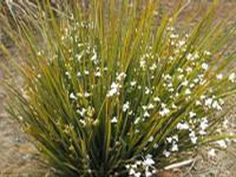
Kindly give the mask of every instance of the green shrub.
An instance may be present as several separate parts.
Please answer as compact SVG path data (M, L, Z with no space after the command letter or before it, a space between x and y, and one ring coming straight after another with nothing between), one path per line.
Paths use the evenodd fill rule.
M223 21L214 22L215 3L211 6L202 19L189 31L180 28L176 31L175 26L180 11L176 10L173 15L164 14L158 15L159 2L155 1L111 1L93 0L86 10L80 2L67 6L63 6L64 11L60 11L60 6L52 11L48 2L44 8L23 6L19 9L28 15L14 18L19 31L11 30L6 21L5 29L15 42L20 54L18 60L11 60L21 82L5 82L9 92L10 102L7 109L12 116L18 120L27 134L31 135L36 146L47 161L61 176L94 176L98 177L115 176L151 176L160 168L175 161L186 158L194 151L202 146L221 139L235 137L220 134L216 131L222 124L224 98L232 95L235 91L236 76L231 63L235 56L235 52L228 52L226 44L235 32L233 28L225 30Z

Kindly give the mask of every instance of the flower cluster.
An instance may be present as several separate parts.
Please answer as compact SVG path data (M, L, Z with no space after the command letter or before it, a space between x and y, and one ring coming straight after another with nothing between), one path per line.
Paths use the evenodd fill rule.
M153 159L152 155L148 154L147 154L143 160L137 160L130 164L128 164L125 166L128 171L129 176L132 177L151 177L156 174L155 161Z
M119 83L124 80L126 76L127 75L123 72L119 74L117 74L116 81L111 83L110 89L107 94L107 97L119 96L120 92L119 94L119 90L122 88L122 84Z
M165 121L174 117L180 110L184 109L183 113L175 124L175 134L169 134L165 138L163 142L156 142L156 135L154 134L148 138L147 146L144 149L152 148L156 150L159 147L166 146L162 151L163 156L168 157L181 150L185 143L190 143L194 146L201 142L204 137L208 135L208 128L211 124L211 120L208 116L209 112L222 111L224 102L223 99L217 96L217 90L215 90L212 83L218 83L224 81L233 84L236 80L236 74L232 73L227 76L221 73L217 74L215 78L209 78L209 74L211 66L209 61L213 55L208 50L200 51L194 50L190 52L186 51L188 47L187 42L189 35L185 35L182 39L175 31L174 28L168 28L167 32L169 36L168 41L169 45L173 49L168 58L162 57L153 52L152 46L144 47L144 53L130 71L116 71L114 77L110 77L107 85L102 88L106 88L106 99L118 98L120 110L113 111L112 115L109 116L111 124L116 127L118 124L118 115L123 114L119 119L123 123L122 116L128 116L127 121L133 121L134 125L134 131L137 136L144 127L149 123L149 119ZM78 67L78 71L76 75L79 81L84 83L88 82L92 72L95 80L104 79L109 72L107 66L100 66L101 58L98 57L97 50L98 47L77 41L80 52L75 55L76 61L80 64L90 62L95 67ZM89 100L97 86L93 84L88 89L78 93L73 92L69 92L69 98L77 102L79 97ZM85 127L87 120L86 115L90 106L85 106L79 105L76 112L84 119L79 120ZM137 167L145 166L145 162L137 161L137 163L127 166L130 175L137 176L141 175L141 172L135 172ZM72 81L71 67L75 59L71 59L67 64L67 70L65 74ZM139 100L138 106L134 108L136 96L141 95L143 98ZM68 39L73 33L66 30L66 34L63 40ZM208 88L203 91L200 95L196 95L197 91L204 87ZM161 70L165 65L169 69L173 68L173 72ZM135 97L128 101L122 99L125 93L127 97ZM189 105L188 111L183 108L184 104ZM118 103L113 103L115 110ZM120 66L119 60L115 65ZM97 118L92 118L95 122ZM127 135L131 135L128 130ZM126 76L132 75L132 78ZM183 136L185 140L182 140Z

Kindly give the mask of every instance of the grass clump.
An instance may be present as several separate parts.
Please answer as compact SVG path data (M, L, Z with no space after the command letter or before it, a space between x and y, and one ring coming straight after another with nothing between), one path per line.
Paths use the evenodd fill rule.
M152 176L156 173L157 169L177 160L188 157L188 153L214 141L221 139L235 137L217 133L217 129L221 126L223 119L223 106L225 97L231 96L235 91L236 75L233 70L231 63L235 57L235 52L227 52L228 45L225 45L235 32L233 28L228 29L226 34L223 22L214 22L213 13L215 9L214 3L195 27L188 32L181 32L174 27L180 12L178 8L172 15L164 14L158 15L159 3L156 1L110 1L94 0L85 6L82 2L59 5L53 8L49 2L36 5L31 3L19 4L15 6L17 13L21 13L25 16L19 16L12 14L15 21L15 31L8 24L7 19L2 16L2 22L6 23L5 30L15 44L20 54L17 60L11 60L21 82L6 82L10 101L7 109L11 115L19 121L26 133L32 136L36 146L47 161L61 176L94 176L98 177L115 176ZM6 55L10 53L2 45L1 47Z

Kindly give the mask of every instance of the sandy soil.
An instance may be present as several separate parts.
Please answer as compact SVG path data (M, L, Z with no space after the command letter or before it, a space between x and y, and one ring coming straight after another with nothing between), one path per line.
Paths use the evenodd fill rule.
M3 103L6 97L3 90L0 85L0 177L46 177L51 172L42 165L39 160L39 155L34 147L29 141L27 137L21 130L17 125L15 121L10 119L3 109Z
M37 151L24 133L20 129L17 125L17 123L9 118L4 110L3 105L7 95L5 95L4 91L1 85L1 80L4 74L0 69L0 177L51 177L52 175L50 170L42 164L41 164L39 160L39 156ZM172 172L165 172L159 175L161 177L175 177L179 176L192 177L236 177L236 145L230 147L224 152L219 152L216 158L208 158L204 150L196 157L194 163L182 169L177 169ZM231 10L231 11L236 8L236 0L224 0L220 9L219 14L223 19L226 11ZM199 2L205 0L196 0L191 7L189 7L185 13L192 11L192 9L198 9L200 6L196 6ZM234 125L232 124L236 122L236 115L233 111L231 115L232 117L231 121L232 125L232 128L236 130ZM170 1L165 4L169 7L173 7L175 1ZM2 62L3 58L0 53L0 63ZM236 22L236 18L234 17L234 22Z

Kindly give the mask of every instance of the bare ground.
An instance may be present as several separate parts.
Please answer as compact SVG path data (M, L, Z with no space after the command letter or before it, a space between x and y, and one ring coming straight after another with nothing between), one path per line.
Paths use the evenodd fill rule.
M34 147L29 141L26 135L20 129L15 121L10 119L3 109L3 102L6 96L5 96L2 88L0 86L0 177L45 177L50 174L50 170L45 167L39 160L39 156L36 149Z

